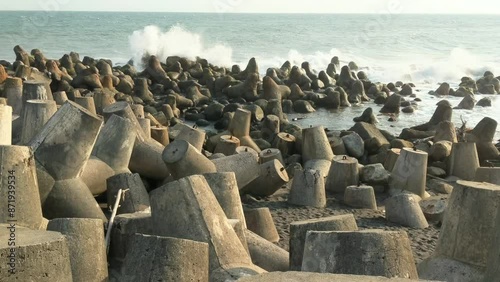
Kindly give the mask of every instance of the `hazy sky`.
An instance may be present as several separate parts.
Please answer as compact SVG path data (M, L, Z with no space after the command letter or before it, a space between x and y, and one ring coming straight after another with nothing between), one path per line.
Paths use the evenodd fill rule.
M29 0L11 1L1 0L0 10L78 11L146 11L169 12L234 12L279 13L461 13L500 14L500 4L495 0L374 0L309 0L305 1L295 0L142 0L138 1L108 0Z

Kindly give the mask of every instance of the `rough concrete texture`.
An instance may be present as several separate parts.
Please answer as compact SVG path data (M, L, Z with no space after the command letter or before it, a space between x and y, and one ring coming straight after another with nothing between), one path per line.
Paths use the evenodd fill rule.
M239 282L301 282L305 281L310 282L385 282L383 281L392 282L405 282L416 281L412 279L398 278L392 278L392 279L384 277L368 276L353 275L337 274L315 273L309 272L290 272L275 272L269 273L248 277L244 277L236 281ZM419 280L422 282L432 282L427 280Z
M302 267L302 271L309 271L313 272L366 275L382 276L390 278L395 277L403 278L418 279L418 276L408 237L405 232L374 230L365 230L367 231L344 232L320 231L308 231L304 251L304 255Z
M259 158L257 153L253 153L251 152L246 152L240 153L222 158L212 160L216 167L218 172L233 172L235 173L239 189L241 189L250 183L258 177L259 177L260 171Z
M279 242L279 236L271 214L269 208L258 208L256 209L245 209L244 213L247 224L247 228L253 232L271 242Z
M153 191L150 195L153 225L153 231L155 235L180 238L209 243L209 265L211 281L231 277L235 279L246 272L255 274L264 271L252 264L251 259L229 223L222 209L203 176L195 175L172 182Z
M209 274L208 263L209 257L208 244L206 243L182 239L155 236L140 234L136 234L133 239L123 265L119 281L129 282L144 281L163 281L167 282L208 281Z
M9 275L10 266L6 262L12 246L8 246L10 235L9 225L4 225L0 224L0 261L0 281L32 281L51 282L55 281L66 282L73 282L67 239L59 232L36 231L20 227L16 227L16 259L16 274Z
M419 207L419 203L413 195L408 193L402 193L389 198L385 203L386 219L391 222L414 228L426 228L429 226L420 206Z
M275 245L267 240L248 230L245 230L245 235L252 260L254 264L268 271L287 271L289 268L289 253L281 248Z
M108 272L106 250L104 239L103 221L96 219L59 218L49 221L47 230L59 232L66 236L68 244L73 280L74 282L97 281L104 281L108 279Z
M306 236L308 231L314 230L315 231L356 231L358 228L354 217L351 213L346 215L334 216L316 219L292 222L290 225L290 241L289 245L290 253L290 270L300 270L302 266L302 261Z
M134 236L136 233L147 234L152 234L152 220L151 213L134 213L130 214L122 214L115 217L114 223L111 235L109 254L110 262L113 267L117 264L119 269L119 267L126 255Z
M373 209L375 210L377 209L377 205L376 201L375 194L373 187L364 185L358 186L348 186L345 192L344 197L344 202L348 205L357 208Z

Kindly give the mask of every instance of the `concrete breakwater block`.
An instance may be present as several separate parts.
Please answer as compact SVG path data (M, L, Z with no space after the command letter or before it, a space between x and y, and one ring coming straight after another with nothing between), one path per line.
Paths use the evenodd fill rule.
M329 273L348 274L382 276L390 278L395 277L401 278L418 279L418 276L409 240L406 232L374 230L364 230L366 231L346 232L316 231L308 231L306 239L302 269L302 271Z
M485 167L479 167L476 172L474 181L479 182L486 182L497 185L500 185L500 167L493 167L489 168Z
M37 175L44 216L49 219L69 217L88 218L95 218L107 220L94 198L88 187L82 180L80 176L90 156L102 123L101 119L71 101L67 101L54 115L40 132L31 140L29 145L33 148L35 159L37 163Z
M377 210L377 205L376 201L375 194L373 187L364 185L358 186L348 186L345 192L344 197L344 202L348 205L357 208L370 209Z
M24 104L22 120L22 124L20 144L28 144L30 140L40 132L51 117L55 114L57 110L57 106L55 101L49 100L29 100Z
M209 248L207 243L183 239L148 235L142 234L135 234L131 241L131 244L123 265L119 281L167 281L171 282L198 281L209 281Z
M4 83L4 95L7 99L7 104L12 107L12 111L13 115L21 115L23 107L22 93L23 91L23 83L22 79L15 77L7 77Z
M471 181L475 179L476 170L480 167L478 154L475 143L463 142L458 143L453 143L451 153L448 159L447 167L448 171L447 170L448 175L459 177L461 179Z
M245 230L245 235L251 257L254 264L268 271L287 271L289 268L289 253L283 249L275 245L267 240L252 232L248 230Z
M107 197L108 207L113 207L119 190L122 189L123 193L121 201L116 214L142 212L150 207L150 202L148 193L141 179L139 174L122 173L111 177L107 179Z
M301 270L306 236L308 231L356 231L358 228L354 217L351 213L346 215L334 216L308 220L292 222L289 227L290 233L289 251L290 257L290 270L299 271Z
M302 130L302 153L303 161L306 162L312 159L321 159L332 160L334 156L332 149L329 143L328 138L322 125L316 127L306 128Z
M304 170L296 169L294 175L292 186L288 198L288 202L295 205L305 206L309 206L321 208L326 206L326 196L324 179L319 171L308 170Z
M249 255L231 226L217 200L203 176L195 175L172 182L153 191L150 195L154 235L172 237L204 242L209 244L209 268L211 281L223 281L227 279L234 280L245 275L252 275L265 272L253 264Z
M0 204L2 208L0 210L0 223L7 223L11 220L17 220L16 225L34 229L41 229L43 222L42 211L38 186L36 175L36 168L33 153L30 147L20 146L8 146L0 145L0 180Z
M139 173L142 176L154 179L162 180L168 177L169 175L168 169L162 159L162 153L165 147L158 142L148 137L140 125L136 116L127 102L117 102L108 106L103 109L103 115L106 121L110 119L112 115L117 115L130 121L136 134L136 139L128 167L133 172Z
M12 143L12 107L5 105L0 105L0 145L11 145Z
M235 174L231 172L224 172L220 173L212 173L203 175L221 207L225 214L228 219L236 219L240 221L244 228L247 228L246 223L237 183Z
M259 170L259 177L241 189L241 193L248 193L253 195L266 197L272 195L284 185L289 182L289 177L287 172L285 168L279 160L274 159L271 161L267 162L260 165Z
M458 277L471 277L474 279L469 281L481 281L483 272L489 262L489 251L496 248L495 241L497 214L500 204L500 186L487 183L465 181L459 180L449 199L440 234L434 254L426 260L419 264L419 273L421 277L428 279L440 279L445 280L451 278L458 279Z
M216 166L208 158L201 154L199 150L197 149L186 140L176 139L166 147L162 154L163 159L172 176L175 180L192 175L217 172Z
M107 188L106 183L106 179L115 175L114 171L111 167L101 160L93 156L90 156L81 175L81 179L87 186L91 192L95 196L105 193Z
M133 123L129 120L117 115L112 115L106 122L99 134L91 155L96 157L104 162L112 168L116 174L125 173L131 173L128 167L134 146L134 144L136 137L136 132L133 127Z
M72 273L73 281L104 281L108 279L108 274L106 250L104 239L103 221L96 219L62 218L52 220L48 222L47 230L59 232L66 236L69 251Z
M202 151L205 140L206 133L196 127L192 127L182 124L182 125L181 129L175 140L184 140L188 142L200 152Z
M275 225L271 214L269 208L257 208L253 209L244 209L245 218L247 223L247 228L251 231L271 242L277 243L280 239Z
M110 265L119 269L128 251L136 233L145 234L152 234L152 220L151 213L132 213L130 214L123 214L115 216L114 224L112 229L109 252L108 254Z
M330 192L337 193L344 193L347 187L353 185L358 185L359 179L358 161L354 158L346 156L335 156L333 159L328 176L326 182L326 190Z
M314 282L327 282L325 281L334 282L408 282L415 281L414 279L396 278L390 278L375 276L354 275L344 274L317 273L309 272L302 272L290 271L288 272L272 272L249 277L244 277L238 280L238 282L297 282L301 281ZM418 280L421 282L437 282L439 281Z
M212 160L218 172L231 172L235 173L236 178L238 186L240 190L247 185L259 177L260 171L259 158L257 153L253 150L250 152L243 152L233 155L225 157Z
M406 193L402 193L389 198L385 203L386 219L391 222L414 228L419 228L423 229L429 226L427 221L423 213L418 201L414 195Z
M0 224L0 257L3 261L0 265L0 280L5 281L38 281L43 281L50 282L54 281L69 282L73 281L68 245L66 237L59 232L37 231L17 226L15 230L16 242L15 253L10 252L12 247L8 245L9 239L12 231L8 228L10 225ZM7 257L15 255L14 265L7 264ZM15 267L15 273L11 274L8 270Z
M332 162L328 160L320 159L313 159L315 160L310 160L304 163L304 170L312 170L319 171L322 176L323 177L325 182L326 182L331 166Z
M219 141L216 146L214 153L221 153L225 155L225 156L229 156L232 155L236 153L236 149L240 146L240 141L237 137L230 135L224 135L220 137Z
M422 151L409 148L404 148L400 150L400 155L397 160L392 171L389 181L389 185L391 193L395 194L403 190L416 194L422 198L426 197L426 191L425 193L427 170L428 154Z

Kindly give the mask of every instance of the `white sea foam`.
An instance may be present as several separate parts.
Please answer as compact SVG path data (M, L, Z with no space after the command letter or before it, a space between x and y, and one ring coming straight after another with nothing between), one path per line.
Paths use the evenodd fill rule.
M200 34L193 33L185 29L179 25L174 25L167 31L162 31L159 27L150 25L143 29L134 32L129 37L130 48L135 62L140 62L143 54L157 55L162 62L169 56L182 56L194 59L198 56L202 56L215 65L228 66L232 64L232 49L222 44L218 44L211 46L205 46Z
M425 54L408 54L394 58L366 56L362 50L342 50L334 48L327 52L313 51L304 54L294 49L290 49L287 54L276 54L260 53L252 54L251 46L248 46L248 50L238 50L239 53L247 54L247 57L239 54L240 60L233 59L233 50L229 43L221 43L209 46L203 41L203 35L192 32L178 25L174 25L169 30L165 31L156 26L147 26L141 30L135 31L129 38L130 47L135 62L140 62L141 57L146 53L156 55L163 61L169 56L175 55L188 57L193 59L197 56L205 58L215 65L229 67L234 64L239 64L243 69L251 57L256 57L261 74L265 74L267 69L271 67L279 67L287 60L293 64L299 66L307 60L315 71L325 70L333 56L338 56L342 65L354 61L368 76L372 81L393 82L400 80L406 82L413 82L420 85L433 87L438 83L447 82L453 85L458 84L462 76L480 77L487 69L496 74L500 74L500 64L474 54L462 48L451 49L446 55L441 55L429 53Z

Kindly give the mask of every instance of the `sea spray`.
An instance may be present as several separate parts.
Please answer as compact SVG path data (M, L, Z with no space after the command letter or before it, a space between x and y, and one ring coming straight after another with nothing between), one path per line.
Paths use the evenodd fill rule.
M165 32L156 26L151 25L145 27L141 30L134 31L129 37L130 48L134 62L141 62L141 58L146 54L154 55L158 56L161 61L165 61L168 56L180 56L187 57L194 60L198 56L205 58L211 63L216 65L229 67L232 63L232 49L222 44L217 44L209 47L205 46L201 35L196 33L191 32L179 25L175 25L171 27Z

